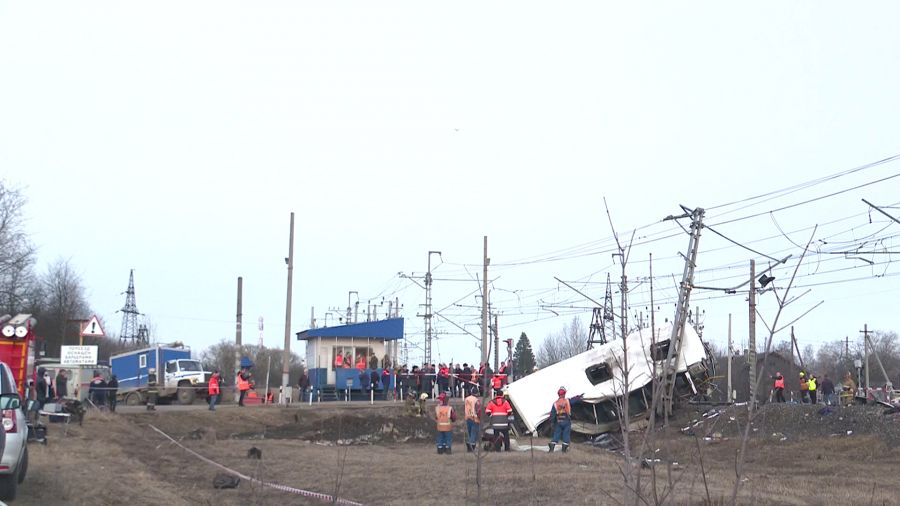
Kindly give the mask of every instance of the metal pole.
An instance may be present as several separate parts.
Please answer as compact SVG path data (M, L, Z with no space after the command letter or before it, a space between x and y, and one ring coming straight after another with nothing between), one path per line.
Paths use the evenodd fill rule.
M728 324L728 337L727 360L727 402L733 402L732 391L732 315L729 313Z
M264 399L267 399L268 394L269 390L269 384L271 368L271 354L268 355L266 379Z
M234 369L237 379L237 374L240 370L240 365L242 342L242 277L239 276L237 280L237 296L236 319L235 347L234 354L235 360L234 365ZM235 393L237 396L237 382L235 379Z
M751 411L756 401L756 379L757 374L756 367L756 341L755 337L756 309L756 290L755 267L755 260L750 260L750 279L749 302L749 328L748 349L750 404Z
M489 349L488 344L488 290L487 283L488 267L490 260L487 255L487 247L488 241L487 236L484 236L483 272L482 287L482 315L481 338L481 362L487 364L489 359L488 354Z
M494 336L494 370L496 373L499 369L499 341L500 343L499 335L498 320L498 316L496 313L494 316L494 324L493 328Z
M287 287L286 306L284 338L282 385L283 393L281 401L283 406L287 405L286 399L292 394L289 378L291 352L290 349L290 332L291 318L292 296L292 279L294 244L294 213L291 211L290 218L289 249L289 254L287 260Z
M869 363L869 345L867 325L866 323L864 326L864 339L865 361L865 383L866 399L868 396L870 386Z

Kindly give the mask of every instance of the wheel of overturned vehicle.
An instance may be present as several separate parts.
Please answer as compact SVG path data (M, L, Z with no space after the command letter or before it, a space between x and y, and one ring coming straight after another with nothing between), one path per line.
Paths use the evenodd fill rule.
M143 404L142 395L141 397L140 393L135 391L136 392L131 392L125 397L124 401L125 405L130 406L138 406Z
M11 501L15 499L17 494L18 478L18 473L13 474L8 474L0 475L0 500L7 501Z
M184 405L191 405L194 401L196 397L196 393L194 389L188 382L183 382L178 385L177 397L179 404Z
M20 463L17 480L20 485L25 479L28 467L28 452L27 445L23 454L22 462Z

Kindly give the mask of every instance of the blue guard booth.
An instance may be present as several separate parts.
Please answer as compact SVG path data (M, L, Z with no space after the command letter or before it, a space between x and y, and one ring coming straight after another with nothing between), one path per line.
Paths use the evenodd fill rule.
M360 383L360 375L363 371L368 379L374 369L381 379L385 367L390 372L396 361L399 344L404 334L404 318L391 318L383 320L309 329L296 334L298 340L306 341L306 362L309 373L310 386L318 390L335 390L340 391L348 389L356 392L367 391L368 384ZM375 385L375 392L383 392L383 382ZM394 387L394 378L392 374L389 389Z

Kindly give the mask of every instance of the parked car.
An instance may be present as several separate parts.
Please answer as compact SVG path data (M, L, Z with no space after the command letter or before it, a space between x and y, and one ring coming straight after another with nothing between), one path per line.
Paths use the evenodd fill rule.
M0 412L2 412L2 426L5 439L5 447L0 460L0 500L8 501L15 498L18 485L23 482L26 476L28 464L27 438L28 434L27 422L22 399L18 392L16 383L11 369L6 363L0 362Z

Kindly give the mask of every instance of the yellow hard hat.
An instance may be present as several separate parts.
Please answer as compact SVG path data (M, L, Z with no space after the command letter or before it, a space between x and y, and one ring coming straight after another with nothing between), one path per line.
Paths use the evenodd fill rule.
M805 373L801 371L800 374L799 372L800 377L805 377Z

